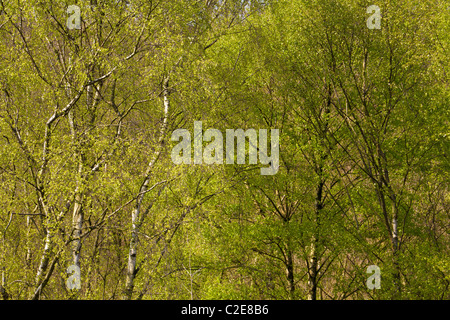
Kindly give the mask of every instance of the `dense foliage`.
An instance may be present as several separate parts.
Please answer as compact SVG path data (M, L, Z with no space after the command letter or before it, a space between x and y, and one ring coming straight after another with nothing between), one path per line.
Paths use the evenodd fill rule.
M0 0L0 296L4 299L450 299L449 80L450 12L447 1L416 0L278 0L274 1L236 0L118 0L79 1ZM193 133L194 121L202 121L203 131L214 127L225 134L226 129L279 129L279 171L273 175L260 175L261 164L226 164L174 164L171 157L173 131L182 128ZM368 265L380 266L381 289L369 289L366 284ZM381 29L369 29L366 22L370 15L365 9L376 4L381 12ZM68 5L80 6L81 29L68 29ZM68 289L68 267L79 267L81 289Z

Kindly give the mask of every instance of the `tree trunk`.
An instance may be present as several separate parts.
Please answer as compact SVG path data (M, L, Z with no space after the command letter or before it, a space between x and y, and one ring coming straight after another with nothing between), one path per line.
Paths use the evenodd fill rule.
M72 252L73 261L72 263L78 267L80 267L80 261L81 241L80 236L81 236L83 221L84 219L82 207L82 196L78 191L75 196L75 199L73 213L73 239L74 237Z
M315 228L311 243L310 262L308 273L309 277L308 282L308 300L316 300L317 296L319 255L319 248L318 248L320 236L321 219L321 212L323 208L323 189L325 184L325 180L323 174L324 163L328 157L328 151L326 147L326 136L328 133L329 119L326 117L319 132L320 136L321 146L325 148L325 150L319 149L321 150L319 159L316 163L316 167L315 171L318 178L318 182L316 192L315 205L314 220ZM327 117L330 113L332 94L331 85L327 85L327 101L323 111Z
M30 235L31 225L30 221L31 217L29 216L28 215L26 219L27 231L27 238L26 260L26 264L27 268L29 268L31 267L31 263L32 255L30 244Z
M35 281L36 285L36 289L31 299L39 299L43 286L42 286L44 274L47 269L49 262L52 249L54 245L52 240L53 238L53 232L51 228L47 228L46 233L45 244L36 276Z
M289 284L289 291L290 299L293 300L295 296L294 297L295 289L295 283L293 261L292 256L292 252L289 246L286 254L287 256L287 262L286 266L287 272L287 277Z
M379 171L380 187L378 188L378 192L381 196L383 213L385 217L385 221L392 245L392 260L394 269L392 275L394 279L395 292L394 299L401 299L401 274L399 260L399 252L398 225L398 211L397 198L395 193L391 186L387 161L385 154L382 150L380 144L377 144ZM387 194L392 203L392 219L390 224L389 222L388 213L384 193L387 189ZM386 188L382 188L382 183Z
M8 300L10 297L4 286L5 286L5 267L2 267L2 272L0 286L0 294L3 300Z
M158 149L154 157L148 165L144 181L140 188L138 196L136 200L136 205L132 213L132 227L130 245L127 268L124 300L131 300L134 288L134 280L137 272L136 265L137 252L139 240L138 233L143 220L141 218L141 208L144 197L149 185L153 167L160 155L162 148L167 124L170 105L169 96L169 82L167 77L163 84L163 92L164 114L163 122L160 133L158 144Z
M393 259L394 271L393 275L394 279L394 284L396 288L396 298L401 300L401 282L399 258L399 250L398 227L398 208L396 202L396 196L392 191L391 198L393 202L392 207L393 214L392 221L392 241Z
M318 245L320 234L320 214L323 207L322 199L323 197L323 191L324 181L321 180L317 186L314 223L315 221L315 229L313 237L311 243L310 264L308 272L309 277L308 282L308 300L316 300L317 296L318 274ZM319 170L321 173L321 168Z

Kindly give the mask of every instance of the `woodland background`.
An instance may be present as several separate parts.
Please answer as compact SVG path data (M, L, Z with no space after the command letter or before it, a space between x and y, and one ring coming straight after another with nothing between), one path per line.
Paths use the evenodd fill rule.
M449 299L450 270L449 115L450 96L449 79L450 9L446 0L359 0L220 0L40 1L0 0L0 296L4 299ZM170 156L172 131L180 127L192 131L193 121L203 121L203 128L280 129L280 171L274 176L260 176L259 165L173 165ZM68 5L81 7L82 29L67 30ZM381 289L369 290L366 285L368 265L381 267ZM68 266L77 264L81 271L81 290L67 290ZM382 16L381 29L368 29L366 8L378 4Z

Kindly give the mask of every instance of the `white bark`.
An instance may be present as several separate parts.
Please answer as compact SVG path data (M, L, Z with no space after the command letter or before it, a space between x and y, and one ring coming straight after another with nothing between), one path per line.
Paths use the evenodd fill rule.
M53 238L53 232L51 228L47 228L45 242L45 244L36 276L35 282L37 287L41 287L43 276L45 272L47 269L50 258L50 255L54 245L52 240Z
M74 203L73 215L72 219L73 225L73 238L75 239L73 242L72 256L73 258L73 265L80 267L80 261L81 241L81 237L80 239L84 219L83 214L82 205L81 200L82 202L82 195L77 192Z
M136 200L136 205L132 213L132 227L130 245L127 268L124 300L130 300L132 297L134 286L134 279L137 271L136 266L136 262L139 239L138 235L140 227L143 221L141 217L141 208L144 197L150 182L151 172L155 164L159 157L162 150L169 112L170 107L169 94L169 83L167 78L163 84L163 93L164 115L163 121L160 132L158 143L158 148L153 158L148 165L143 183L140 188L138 196Z
M312 239L311 243L310 262L308 273L308 300L316 300L317 296L318 272L318 245L320 234L320 217L321 211L323 207L323 198L322 194L323 192L324 182L320 180L317 189L316 195L315 214L314 220L315 222L315 230ZM320 171L321 174L321 168Z

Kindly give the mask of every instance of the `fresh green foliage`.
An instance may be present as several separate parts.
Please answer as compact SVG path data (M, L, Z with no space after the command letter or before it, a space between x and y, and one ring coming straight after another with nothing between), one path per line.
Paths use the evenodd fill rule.
M0 1L0 298L10 299L450 299L449 176L449 78L450 12L447 1L285 0L264 1L246 0L103 1ZM192 133L194 121L202 121L204 129L280 129L280 169L273 177L260 175L260 164L175 165L171 160L171 132L182 127ZM67 29L67 8L72 3L81 9L81 29ZM81 268L81 289L67 289L67 268L74 264ZM375 4L381 9L381 29L368 29L366 8ZM370 264L381 268L381 289L370 289L366 284Z

